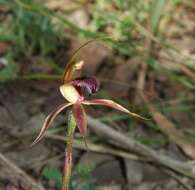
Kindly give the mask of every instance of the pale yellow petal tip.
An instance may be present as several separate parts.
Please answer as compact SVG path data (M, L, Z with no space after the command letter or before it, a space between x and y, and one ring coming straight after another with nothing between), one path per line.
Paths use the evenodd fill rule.
M81 70L84 64L84 61L82 60L78 62L75 64L75 70Z
M60 85L60 89L59 87L61 93L66 100L71 103L75 103L80 97L79 93L77 91L74 86L73 86L70 84L65 84L61 86Z

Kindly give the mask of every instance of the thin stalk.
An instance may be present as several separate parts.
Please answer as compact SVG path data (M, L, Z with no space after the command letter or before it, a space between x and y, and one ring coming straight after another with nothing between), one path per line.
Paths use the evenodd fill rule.
M69 188L71 174L72 168L72 150L73 144L74 132L76 127L76 123L73 115L71 111L70 118L70 120L68 122L67 143L66 141L65 157L64 170L64 174L62 190L68 190Z
M57 80L61 79L61 75L57 74L46 74L38 73L36 74L31 74L20 76L1 76L0 74L0 83L3 82L15 80Z

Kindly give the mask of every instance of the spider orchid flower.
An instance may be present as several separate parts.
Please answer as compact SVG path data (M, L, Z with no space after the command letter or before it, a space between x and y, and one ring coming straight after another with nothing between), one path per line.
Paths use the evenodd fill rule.
M137 114L134 113L125 108L119 104L111 100L105 99L96 99L88 100L86 99L86 95L88 96L92 94L97 92L99 88L99 83L94 76L90 77L80 78L74 80L70 80L70 77L72 77L72 68L71 71L67 72L65 76L67 82L60 86L60 92L67 102L60 105L49 114L45 120L45 121L39 134L33 143L34 144L35 144L41 140L49 127L58 114L63 111L66 107L72 106L72 109L76 124L82 136L84 137L86 136L87 128L87 122L85 110L83 105L100 105L109 107L131 115L138 118L145 119ZM83 62L82 60L81 62L77 63L76 66L75 70L80 69L82 68Z
M86 114L84 108L85 105L100 105L110 107L136 117L143 119L146 119L136 114L131 112L119 104L111 100L103 99L95 99L89 100L87 97L97 92L99 88L99 83L94 76L90 77L86 77L80 78L74 77L75 72L81 70L84 64L84 61L75 62L75 56L80 49L85 46L94 40L88 42L82 46L73 54L72 58L66 66L63 79L63 83L59 89L63 97L65 98L66 102L60 105L56 108L47 116L39 133L37 137L32 144L33 145L40 141L45 135L47 130L51 125L51 124L57 116L59 114L66 108L72 106L72 112L70 121L68 123L67 138L68 136L65 153L64 175L63 184L62 190L68 190L70 180L72 164L72 146L75 128L77 126L82 136L86 138L87 128L87 121Z

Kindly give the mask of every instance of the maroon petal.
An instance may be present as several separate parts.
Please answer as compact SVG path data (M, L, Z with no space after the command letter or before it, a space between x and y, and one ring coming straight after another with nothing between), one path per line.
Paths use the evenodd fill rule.
M74 104L73 107L73 113L77 126L79 129L80 133L84 136L86 135L87 123L86 114L84 109L82 105L80 104Z
M147 119L135 113L131 112L130 111L119 104L111 100L103 99L92 99L94 100L84 101L83 100L82 104L89 105L101 105L113 108L120 111L127 113L135 117L136 117L143 119Z
M48 129L50 125L59 113L65 109L67 107L73 104L71 103L65 103L67 104L63 104L59 106L49 114L46 118L39 134L35 140L33 141L32 146L34 145L42 139L45 134L47 129Z
M93 76L91 77L86 77L74 80L71 82L73 85L74 86L77 88L80 87L78 88L82 88L86 89L89 94L96 93L98 91L99 87L99 83L95 77Z

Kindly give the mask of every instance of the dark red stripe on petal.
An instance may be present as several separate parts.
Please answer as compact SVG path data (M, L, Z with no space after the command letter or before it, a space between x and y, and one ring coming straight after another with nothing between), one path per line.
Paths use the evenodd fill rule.
M76 88L80 87L80 88L84 88L89 94L96 93L98 91L99 87L99 83L95 77L94 76L92 77L87 77L74 80L71 82ZM79 90L81 91L83 89Z
M45 135L46 131L50 126L50 125L59 113L65 109L67 107L73 104L71 103L65 103L67 104L63 104L59 106L50 113L46 118L39 134L35 140L33 141L32 146L39 142L43 137Z
M80 104L74 104L73 107L73 113L77 126L79 129L80 133L84 136L86 135L87 123L86 114L84 109L82 105Z
M92 99L94 100L84 101L83 100L82 104L89 105L101 105L113 108L120 111L127 113L135 117L136 117L147 120L147 119L135 113L131 112L130 111L119 104L111 100L103 99Z

